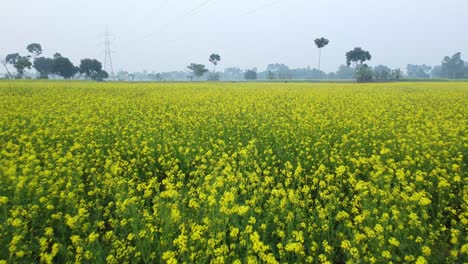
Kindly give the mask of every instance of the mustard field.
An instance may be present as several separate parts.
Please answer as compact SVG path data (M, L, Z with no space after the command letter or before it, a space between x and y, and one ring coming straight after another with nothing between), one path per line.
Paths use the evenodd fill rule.
M0 263L425 263L468 263L468 201L467 148L468 83L309 84L305 83L120 83L0 81Z

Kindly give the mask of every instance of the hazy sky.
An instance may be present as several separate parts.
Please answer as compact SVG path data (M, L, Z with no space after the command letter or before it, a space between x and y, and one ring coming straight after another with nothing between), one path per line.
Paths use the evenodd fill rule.
M292 67L316 67L318 54L313 39L323 36L330 40L330 44L323 49L322 70L335 71L339 65L345 63L345 52L358 46L370 51L373 57L370 65L383 64L404 69L408 63L438 65L444 56L460 51L464 59L468 61L468 0L283 0L137 0L1 0L0 47L0 56L15 52L26 53L25 46L32 42L39 42L43 47L45 55L49 56L58 51L78 65L80 58L96 58L102 61L104 56L104 32L107 24L112 35L112 44L114 69L159 71L182 70L191 62L208 64L208 56L214 52L222 55L221 68L236 66L243 68L257 67L262 70L270 63L284 63Z

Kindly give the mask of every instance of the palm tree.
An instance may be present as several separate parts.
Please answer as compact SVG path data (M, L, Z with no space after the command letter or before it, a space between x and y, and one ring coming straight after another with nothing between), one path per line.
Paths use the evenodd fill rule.
M209 60L213 65L213 72L215 72L217 64L218 64L221 59L220 55L216 54L211 54Z
M321 56L321 49L327 45L329 44L329 40L325 38L321 37L322 38L318 38L314 41L319 51L319 57L318 66L318 70L320 70Z

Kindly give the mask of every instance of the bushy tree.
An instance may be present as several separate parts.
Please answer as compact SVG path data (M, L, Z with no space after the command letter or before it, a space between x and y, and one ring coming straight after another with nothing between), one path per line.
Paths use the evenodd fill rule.
M198 78L202 76L207 72L208 72L208 69L205 68L205 65L201 64L191 63L187 68L192 71L193 75L197 77Z
M444 77L453 79L458 78L463 78L464 76L464 62L461 58L461 53L459 52L452 55L452 57L446 56L442 62L442 73Z
M383 65L379 65L375 67L374 67L373 71L375 80L382 81L387 81L392 79L392 70L388 67Z
M108 73L102 70L102 63L95 59L90 59L86 58L88 59L82 59L80 63L79 69L80 73L85 74L86 78L97 81L101 81L108 78L109 77Z
M32 55L34 60L40 55L42 54L42 48L40 44L36 43L30 43L26 48Z
M39 57L34 60L33 66L39 74L39 78L43 79L47 79L49 74L53 74L52 73L54 69L54 59L42 57Z
M8 54L5 58L5 62L12 65L15 68L17 72L17 78L22 78L26 69L30 69L32 65L30 61L30 56L22 56L17 53L12 53L14 54Z
M256 80L257 78L257 72L253 70L247 70L244 74L244 78L247 80Z
M355 69L348 67L345 65L340 65L335 75L335 78L338 79L353 79L355 71Z
M220 79L220 74L217 72L213 72L209 74L208 79L210 81L219 81Z
M244 75L243 71L239 68L233 67L229 68L226 68L224 71L223 75L223 79L228 80L240 80L242 79Z
M358 82L362 83L367 82L371 82L373 79L373 72L371 68L366 64L361 64L356 67L355 73L354 75L357 81Z
M430 78L430 73L432 69L432 67L424 64L422 65L420 65L408 64L406 68L407 70L407 76L411 78Z
M106 71L102 70L98 72L93 76L93 80L98 81L102 81L108 78L109 78L109 74Z
M346 63L348 67L353 63L354 64L354 68L357 68L358 65L362 65L365 61L371 60L371 54L367 51L363 50L361 47L357 47L352 50L347 52L346 55Z
M399 79L403 78L403 73L401 69L399 68L395 69L394 68L391 72L391 79L394 80L401 80Z
M287 65L280 63L275 63L273 64L269 64L267 67L266 72L267 70L268 79L274 79L275 77L279 79L291 79L292 77L292 75L290 69Z
M53 63L52 73L62 77L65 79L68 79L74 76L78 71L78 70L69 59L60 55L61 56L54 56Z

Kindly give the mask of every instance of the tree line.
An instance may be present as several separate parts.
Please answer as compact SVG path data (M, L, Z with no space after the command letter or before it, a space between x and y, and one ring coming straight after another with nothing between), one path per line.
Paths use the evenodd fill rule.
M326 73L321 70L322 49L330 43L328 39L321 37L314 40L318 53L318 59L317 68L305 68L291 69L287 65L278 63L268 65L265 71L259 72L256 68L244 70L235 67L227 68L222 73L215 70L221 61L221 55L214 53L208 57L208 62L212 64L211 72L203 63L190 63L187 67L188 72L177 71L162 73L149 73L143 72L129 73L125 71L121 71L115 76L117 80L126 81L145 81L198 80L219 81L262 80L325 79L333 80L340 79L355 79L359 82L386 81L392 81L399 80L404 77L409 78L444 78L449 79L468 78L468 64L462 60L460 52L444 57L440 65L435 66L408 64L406 68L406 77L401 69L392 69L384 64L372 67L366 63L372 59L371 53L357 46L345 54L345 64L340 66L336 72ZM42 57L42 46L37 43L32 43L26 47L29 55L21 55L17 53L8 54L1 62L7 72L7 78L23 78L26 70L34 68L37 74L37 78L46 79L52 77L61 77L65 79L76 78L82 78L100 81L109 78L109 74L102 69L102 64L96 59L81 59L79 66L74 66L70 60L59 53L55 53L52 58ZM8 66L12 66L16 70L15 74L11 73Z
M249 69L243 72L243 79L248 80L255 80L259 78L271 80L276 79L350 79L354 78L359 82L386 81L397 81L404 77L404 73L400 68L392 69L384 65L379 65L375 67L371 67L365 63L373 58L369 51L364 50L360 47L356 47L345 54L346 62L346 68L342 64L337 72L326 74L320 70L322 49L330 43L328 39L323 37L313 40L319 52L317 69L291 69L283 64L269 64L265 73L257 73L257 69ZM407 78L445 78L449 79L464 78L468 78L468 65L461 58L461 53L459 52L451 56L445 56L440 66L433 67L425 65L419 65L407 64ZM189 77L192 81L194 76L198 79L210 71L202 64L192 63L187 67L193 74ZM220 74L214 70L207 76L207 80L220 80ZM217 54L212 54L209 60L215 66L220 62L220 56ZM227 71L232 72L239 74L239 71L235 68L228 68Z
M37 78L42 79L48 79L51 77L60 77L65 79L78 78L83 78L92 80L101 81L108 78L109 74L102 69L102 64L98 60L86 58L81 60L79 66L75 66L68 58L59 53L55 53L52 58L41 56L43 52L42 46L38 43L30 43L26 48L29 54L25 55L21 55L20 53L12 53L7 55L1 62L7 73L7 77L11 79L22 79L27 69L34 68L37 74ZM11 66L15 69L16 73L11 72L8 66Z

